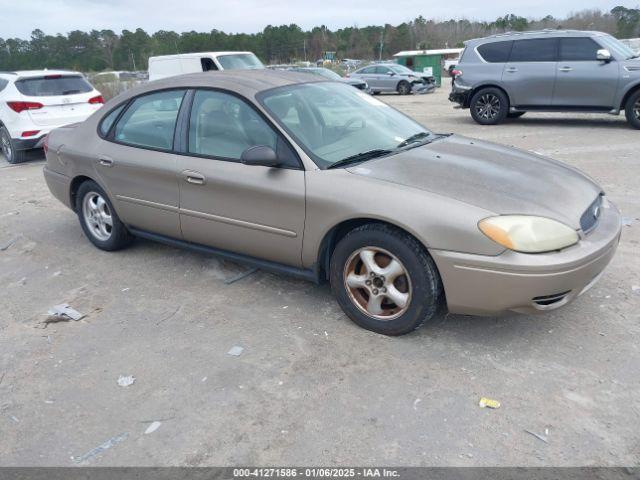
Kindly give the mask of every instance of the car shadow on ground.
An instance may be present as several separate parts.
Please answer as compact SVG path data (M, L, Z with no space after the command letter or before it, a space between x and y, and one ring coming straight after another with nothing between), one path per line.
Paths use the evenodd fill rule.
M36 149L27 151L26 160L18 164L9 164L5 156L0 152L0 168L9 167L16 167L21 165L30 164L41 162L45 160L44 151L43 149Z
M589 128L632 129L626 121L624 115L618 117L612 116L609 118L583 118L571 117L569 118L560 116L556 117L537 117L528 115L537 115L533 113L527 113L523 117L512 119L507 119L497 127L510 125L539 127L568 128L574 128L578 127ZM468 117L465 123L483 127L475 122L471 117ZM496 126L492 125L487 127L492 128L496 128Z

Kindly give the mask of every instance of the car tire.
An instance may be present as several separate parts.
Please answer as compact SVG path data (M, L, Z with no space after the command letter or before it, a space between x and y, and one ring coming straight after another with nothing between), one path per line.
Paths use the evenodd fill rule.
M495 88L484 88L475 93L472 97L470 103L470 109L472 118L478 123L482 125L495 125L504 121L508 114L509 108L509 102L507 96L502 90Z
M640 129L640 90L638 90L628 98L625 107L625 113L627 121L631 126L637 129Z
M26 150L17 150L13 141L8 131L5 127L0 127L0 148L6 159L8 163L13 164L23 163L26 159Z
M76 196L76 210L82 228L86 236L97 248L107 251L113 251L121 249L132 243L133 237L119 218L108 196L98 184L92 181L85 181L78 189Z
M395 336L409 333L434 317L440 305L442 296L442 284L436 265L426 250L415 238L392 226L381 224L365 224L347 233L337 244L332 254L330 266L330 281L333 294L346 315L355 323L361 327L380 334Z
M522 116L527 112L509 112L507 116L507 118L512 119L520 118Z
M401 95L407 95L411 93L411 85L408 81L403 80L398 83L396 91Z

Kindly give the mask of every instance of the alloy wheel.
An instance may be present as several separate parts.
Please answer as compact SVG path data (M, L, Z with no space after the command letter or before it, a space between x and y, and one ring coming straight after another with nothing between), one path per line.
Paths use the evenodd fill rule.
M478 99L475 106L475 110L478 116L479 117L487 120L491 120L495 118L499 113L501 108L501 103L499 98L495 95L491 93L485 93Z
M633 110L634 115L636 118L636 119L640 120L640 99L639 97L635 104Z
M104 198L97 192L89 192L84 197L82 210L85 221L88 228L92 235L99 241L107 241L111 236L113 229L113 219L108 205Z
M407 270L400 260L389 252L378 247L367 246L359 249L352 253L345 265L344 272L344 279L345 287L352 302L365 314L378 320L388 321L397 318L406 312L411 302L412 288L410 277Z

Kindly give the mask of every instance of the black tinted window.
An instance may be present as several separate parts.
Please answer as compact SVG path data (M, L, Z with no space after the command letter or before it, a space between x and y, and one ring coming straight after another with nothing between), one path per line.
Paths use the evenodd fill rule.
M504 63L508 61L513 42L511 41L504 41L502 42L495 42L482 45L478 47L478 51L485 61L491 63Z
M124 107L122 104L121 106L113 110L107 115L103 119L100 125L100 133L104 136L106 136L114 122Z
M597 50L602 49L595 41L590 38L560 38L559 57L561 61L597 61Z
M513 45L510 58L510 62L552 62L557 60L557 39L531 39L529 40L516 40Z
M93 88L83 77L76 75L46 75L48 76L30 78L18 80L15 84L20 93L27 96L57 96L91 92Z
M5 88L8 83L8 81L4 79L0 79L0 91L1 91Z
M115 140L128 144L165 150L171 150L173 146L173 140L177 116L185 91L181 90L159 92L139 97L131 104L115 126Z

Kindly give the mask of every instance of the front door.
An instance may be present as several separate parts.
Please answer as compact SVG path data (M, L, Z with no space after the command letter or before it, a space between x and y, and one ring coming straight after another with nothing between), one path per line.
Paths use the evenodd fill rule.
M544 39L535 39L515 40L512 48L510 57L503 70L502 81L509 95L511 106L520 107L526 106L549 107L552 103L556 75L557 57L557 38L546 38Z
M605 62L597 60L597 51L604 48L593 39L588 37L569 37L560 39L558 71L553 101L554 106L612 109L619 80L619 63L615 61Z
M114 126L104 124L113 121L119 112L115 111L106 117L100 127L105 137L94 154L94 159L99 178L107 188L116 210L124 223L133 227L176 238L181 237L178 213L179 200L177 156L172 151L176 122L185 90L171 90L141 96L133 101Z
M289 146L260 115L242 99L225 92L210 90L199 90L195 93L190 116L187 151L178 158L180 193L180 220L184 240L297 267L301 267L301 254L305 215L305 175ZM240 156L245 149L256 145L267 145L273 148L283 160L283 165L277 168L245 165L240 162Z

